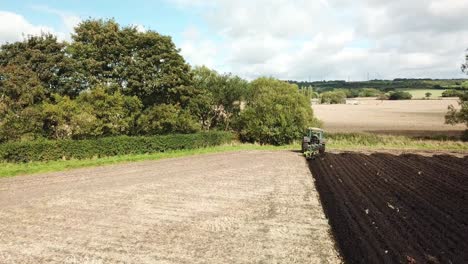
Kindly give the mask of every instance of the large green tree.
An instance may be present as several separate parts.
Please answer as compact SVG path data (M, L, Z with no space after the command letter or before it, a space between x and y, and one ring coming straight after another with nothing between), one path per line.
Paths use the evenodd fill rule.
M297 86L271 78L259 78L251 83L249 89L249 96L247 97L245 110L241 112L240 119L237 126L241 139L250 142L258 142L262 144L271 144L278 145L291 143L292 141L301 137L308 126L319 126L319 121L314 117L309 98L300 93Z
M194 92L191 83L190 67L181 55L169 36L164 36L154 31L139 32L134 26L122 27L113 20L96 20L90 19L81 23L75 28L75 32L72 36L73 41L67 50L80 66L76 69L86 78L86 83L91 87L98 84L107 86L112 89L118 90L127 95L138 96L142 101L145 107L163 103L187 105Z
M45 98L45 90L37 76L34 72L26 68L20 67L16 65L9 65L5 66L0 66L0 141L15 140L27 138L29 139L34 138L41 133L42 128L41 123L41 104Z
M29 36L23 41L5 44L0 47L0 66L19 66L32 71L41 83L47 93L57 93L74 97L78 95L80 91L84 88L83 79L75 70L76 66L73 59L66 55L65 50L67 43L63 42L59 42L55 36L50 34L43 34L39 36Z

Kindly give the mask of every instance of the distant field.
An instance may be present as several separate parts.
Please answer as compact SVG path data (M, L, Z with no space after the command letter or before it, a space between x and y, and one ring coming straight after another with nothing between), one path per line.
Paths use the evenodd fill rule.
M400 90L405 91L411 93L413 97L413 99L419 99L424 98L427 96L425 95L428 91L429 92L432 94L430 98L434 98L441 97L443 92L446 90L436 89L397 89Z
M314 105L313 108L317 117L323 121L325 129L331 132L367 132L388 134L416 136L455 135L459 135L466 127L462 125L453 126L444 124L444 116L449 105L458 105L456 99L431 100L382 101L373 99L365 99L359 98L354 101L356 105L349 104L333 105Z

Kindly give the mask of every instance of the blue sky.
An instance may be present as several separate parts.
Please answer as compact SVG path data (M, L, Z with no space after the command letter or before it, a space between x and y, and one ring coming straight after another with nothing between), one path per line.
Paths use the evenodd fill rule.
M115 18L122 25L134 24L142 25L146 28L153 29L163 34L172 36L176 39L180 39L182 33L188 25L202 25L204 21L190 10L179 8L167 1L111 1L107 0L103 1L84 1L74 0L68 1L50 0L48 1L2 1L0 5L0 10L13 12L25 16L32 24L42 24L65 30L60 16L50 11L52 10L66 14L80 17L82 19L91 18Z
M372 78L424 77L439 78L459 78L464 76L459 69L464 57L464 52L468 45L468 29L465 25L468 1L464 0L358 0L354 1L336 0L180 0L87 1L79 0L60 1L56 0L40 1L10 1L0 0L0 43L22 40L22 34L38 34L42 31L49 31L58 35L60 39L68 40L73 27L82 20L89 18L114 18L122 25L135 25L171 36L185 58L191 65L206 65L221 72L231 72L250 79L265 75L285 79L308 80L338 79L365 80L368 75Z

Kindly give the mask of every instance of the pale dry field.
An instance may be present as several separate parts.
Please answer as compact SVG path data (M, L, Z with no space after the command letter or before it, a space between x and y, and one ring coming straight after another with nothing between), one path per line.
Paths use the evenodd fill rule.
M0 179L0 263L339 263L327 220L324 215L311 175L304 158L298 153L287 151L274 152L258 151L245 151L225 154L215 154L156 161L151 161L74 170L66 172Z
M454 135L458 134L466 128L464 125L453 126L444 124L444 117L450 104L458 106L457 99L431 100L406 100L398 101L366 99L361 98L356 100L358 104L324 105L313 105L313 109L316 116L324 122L324 127L327 131L334 132L370 132L391 134L414 135L420 136L429 135Z

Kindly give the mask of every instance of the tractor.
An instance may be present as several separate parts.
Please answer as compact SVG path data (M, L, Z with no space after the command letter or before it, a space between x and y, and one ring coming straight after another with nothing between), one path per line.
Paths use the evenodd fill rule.
M311 159L309 158L314 158L319 155L321 155L325 153L325 139L324 132L322 129L318 128L308 128L302 141L302 152L306 158Z

